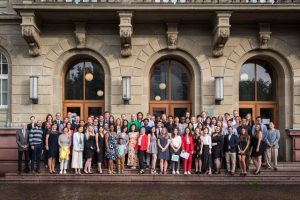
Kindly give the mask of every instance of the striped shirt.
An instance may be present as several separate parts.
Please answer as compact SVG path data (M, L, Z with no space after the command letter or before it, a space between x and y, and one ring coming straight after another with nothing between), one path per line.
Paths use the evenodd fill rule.
M43 136L43 132L41 128L36 127L32 129L31 130L29 134L29 141L30 145L40 145L42 144Z

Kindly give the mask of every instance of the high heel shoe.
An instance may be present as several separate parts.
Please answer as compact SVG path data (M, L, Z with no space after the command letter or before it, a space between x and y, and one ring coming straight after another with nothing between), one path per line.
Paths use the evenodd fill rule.
M262 172L258 171L257 171L256 170L255 175L258 175Z

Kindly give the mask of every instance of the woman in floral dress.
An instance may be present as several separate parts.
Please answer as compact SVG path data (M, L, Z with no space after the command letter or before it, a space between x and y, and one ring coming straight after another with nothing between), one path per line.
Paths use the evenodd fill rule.
M137 138L139 134L136 129L136 127L133 123L133 125L131 125L129 134L129 138L128 155L128 160L127 165L132 167L132 169L135 169L137 167L138 163L138 159L137 154L134 148L135 148L136 142L137 142Z

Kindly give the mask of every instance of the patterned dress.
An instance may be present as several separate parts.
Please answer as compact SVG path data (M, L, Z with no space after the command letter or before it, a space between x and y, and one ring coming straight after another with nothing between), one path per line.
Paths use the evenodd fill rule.
M139 133L137 132L130 132L129 134L129 138L128 155L128 161L127 165L129 166L133 166L134 167L138 166L138 160L137 155L134 148L135 148L135 147Z
M107 133L109 134L108 141L108 148L106 152L106 158L110 160L116 160L117 156L116 148L117 146L117 139L111 132Z

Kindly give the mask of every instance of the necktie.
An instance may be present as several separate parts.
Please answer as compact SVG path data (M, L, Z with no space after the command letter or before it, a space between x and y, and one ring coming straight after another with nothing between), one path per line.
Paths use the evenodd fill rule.
M24 129L22 129L23 135L25 139L25 133L26 133Z

